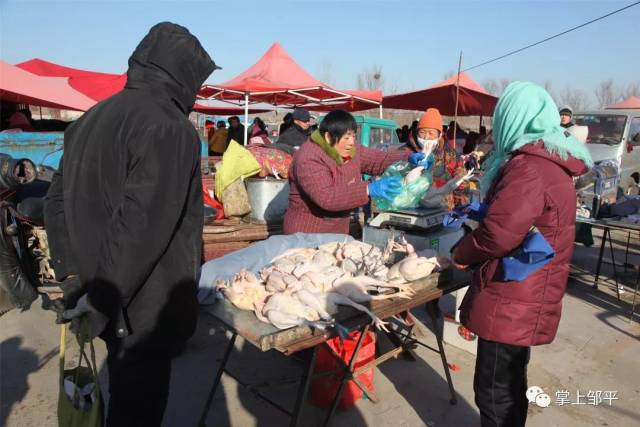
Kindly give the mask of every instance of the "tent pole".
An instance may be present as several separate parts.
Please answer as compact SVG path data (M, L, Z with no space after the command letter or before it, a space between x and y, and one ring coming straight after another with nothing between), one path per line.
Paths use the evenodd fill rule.
M43 107L39 106L39 110L40 120L42 120L42 108Z
M460 52L456 86L456 95L454 115L454 126L453 133L454 149L457 143L456 136L458 125L457 121L458 117L459 90L459 84L462 62L462 51Z
M244 143L245 147L247 145L248 127L248 112L249 94L245 92L245 101L244 122Z
M382 119L383 119L383 107L381 103L379 106L379 118Z

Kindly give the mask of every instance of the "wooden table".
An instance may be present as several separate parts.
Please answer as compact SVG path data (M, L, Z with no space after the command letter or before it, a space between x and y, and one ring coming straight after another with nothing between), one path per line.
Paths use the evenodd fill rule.
M354 366L363 340L369 330L371 322L370 317L349 307L340 306L340 310L335 317L337 322L353 331L360 331L360 336L351 360L347 363L330 351L340 365L344 375L337 393L322 425L328 425L336 409L345 385L349 381L354 381L373 403L379 399L356 379L361 373L403 353L409 358L416 357L412 352L416 345L422 345L440 354L451 395L450 402L454 405L457 401L450 374L442 339L442 332L437 325L438 298L462 288L470 283L470 274L451 269L411 283L416 295L410 299L394 299L373 301L368 307L381 319L388 319L401 314L411 316L408 310L425 304L434 326L438 349L432 348L416 340L412 333L413 326L406 327L406 333L399 329L392 329L388 336L395 347L366 365L355 370ZM304 326L281 330L258 320L253 312L239 310L224 299L215 304L205 307L206 312L215 317L232 335L225 352L200 419L200 426L206 426L205 421L223 372L232 376L225 368L231 356L235 341L238 335L264 352L271 350L275 350L285 355L290 355L304 349L313 349L311 359L303 373L293 411L289 411L266 396L258 393L260 398L291 417L291 426L298 426L300 413L307 396L312 377L331 374L336 372L313 374L318 349L322 346L331 349L325 342L336 335L329 331L320 331Z

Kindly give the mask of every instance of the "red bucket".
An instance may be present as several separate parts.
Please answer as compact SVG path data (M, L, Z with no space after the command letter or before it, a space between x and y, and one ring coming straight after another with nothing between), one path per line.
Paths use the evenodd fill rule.
M342 368L325 346L320 346L318 352L313 374L318 374L338 370L340 370L333 374L312 379L310 399L312 404L322 407L328 407L332 404L344 374ZM341 344L339 338L333 338L327 341L327 345L348 365L352 357L361 333L356 331L349 334L354 340L346 340ZM375 359L375 347L376 335L369 330L364 338L354 366L354 371ZM362 390L351 380L345 385L342 395L338 404L338 408L344 410L353 407L363 396ZM370 391L374 392L374 372L373 368L364 372L357 377L358 381Z

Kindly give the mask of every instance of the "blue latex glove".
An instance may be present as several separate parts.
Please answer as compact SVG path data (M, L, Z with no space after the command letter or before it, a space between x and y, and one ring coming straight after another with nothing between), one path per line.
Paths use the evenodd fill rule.
M419 152L411 154L408 160L411 165L415 167L416 166L422 166L426 169L430 169L434 161L434 157L430 154L428 156L424 153Z
M386 177L372 182L368 184L368 188L369 194L371 198L381 198L390 201L399 194L400 194L402 187L401 179L398 177Z
M425 160L426 156L423 152L417 152L410 155L408 160L411 165L415 166L419 166L421 161Z

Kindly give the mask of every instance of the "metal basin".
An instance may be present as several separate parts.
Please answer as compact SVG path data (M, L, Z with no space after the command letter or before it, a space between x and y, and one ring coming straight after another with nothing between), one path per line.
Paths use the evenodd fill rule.
M288 205L289 193L289 187L288 180L269 178L250 178L245 180L249 200L252 210L249 216L254 221L264 223L282 223Z

